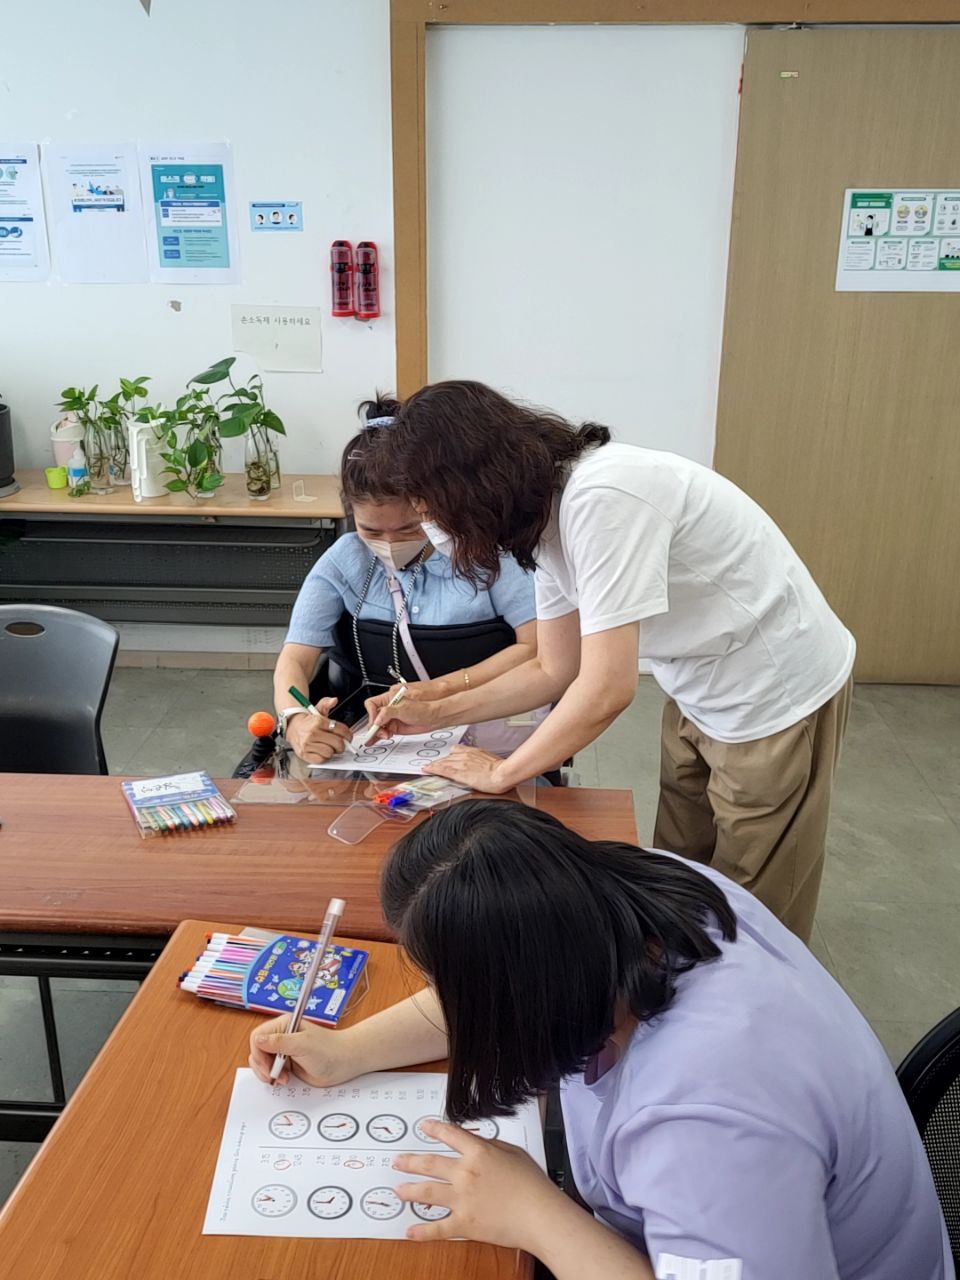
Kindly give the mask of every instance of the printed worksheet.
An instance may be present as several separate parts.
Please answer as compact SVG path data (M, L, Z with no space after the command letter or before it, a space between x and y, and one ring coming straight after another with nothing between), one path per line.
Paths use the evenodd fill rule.
M402 775L420 775L426 765L444 757L452 747L460 742L469 726L458 726L435 730L424 735L404 735L379 741L370 746L362 746L355 752L347 750L321 764L311 764L311 772L337 771L342 772L380 772ZM354 738L364 742L369 725L365 718L353 728Z
M401 1239L416 1221L435 1221L449 1214L442 1206L400 1201L393 1187L416 1177L393 1170L392 1163L399 1153L453 1152L424 1133L423 1120L444 1118L446 1076L439 1073L372 1073L336 1087L320 1089L295 1081L274 1088L261 1083L248 1068L237 1070L203 1230L203 1234L289 1237ZM533 1100L521 1107L515 1116L467 1123L464 1128L486 1139L498 1138L525 1149L542 1168L546 1168L538 1104Z

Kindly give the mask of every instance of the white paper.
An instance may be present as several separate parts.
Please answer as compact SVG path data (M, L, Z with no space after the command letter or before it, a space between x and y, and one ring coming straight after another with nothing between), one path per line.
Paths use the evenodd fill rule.
M147 256L143 236L143 213L140 202L140 178L135 147L122 144L89 147L43 147L43 167L50 207L50 222L57 275L69 283L102 284L124 284L147 280Z
M442 1074L409 1072L373 1073L336 1087L316 1090L297 1081L277 1088L260 1083L249 1069L237 1070L203 1229L204 1235L245 1235L279 1237L402 1239L414 1224L447 1216L445 1209L399 1201L392 1188L416 1178L391 1168L398 1154L452 1153L448 1148L421 1135L418 1125L421 1120L444 1118L446 1076ZM516 1116L465 1125L483 1137L498 1137L525 1150L546 1169L539 1109L534 1099L521 1107Z
M349 750L334 756L323 764L311 764L311 772L337 771L344 772L364 771L406 775L422 775L425 766L445 757L453 746L460 742L469 726L458 726L435 730L425 735L405 735L379 741L371 746L362 746L354 752ZM353 727L353 737L364 740L369 721L365 718Z
M835 287L839 292L960 292L960 190L899 190L894 187L846 190L844 200Z
M228 284L240 281L237 228L237 207L234 192L231 149L225 142L189 146L141 145L139 151L150 277L153 282L177 284Z
M264 371L320 372L322 368L321 323L321 308L248 304L232 304L231 309L234 351L250 354Z
M39 150L36 144L16 144L0 142L0 280L30 282L43 281L49 277L50 261L39 165Z

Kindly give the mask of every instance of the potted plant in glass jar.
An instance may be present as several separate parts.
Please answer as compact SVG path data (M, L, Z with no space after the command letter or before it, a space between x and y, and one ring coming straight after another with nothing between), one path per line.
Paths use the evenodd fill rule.
M252 499L263 500L280 484L280 464L274 436L285 435L285 427L279 416L264 403L262 378L256 373L242 385L235 384L231 372L236 358L227 356L190 381L206 388L227 381L230 387L214 401L219 418L219 436L224 439L245 436L245 455L244 464L247 492Z
M98 384L89 389L70 387L61 392L60 410L67 414L73 414L84 430L83 449L93 491L102 494L111 493L113 484L129 484L129 441L128 426L136 400L146 395L147 376L130 380L120 378L120 389L109 399L97 400Z

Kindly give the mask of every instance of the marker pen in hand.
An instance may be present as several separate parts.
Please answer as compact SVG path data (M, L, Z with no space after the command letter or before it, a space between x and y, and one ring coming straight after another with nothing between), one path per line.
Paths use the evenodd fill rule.
M313 993L320 965L336 927L345 909L345 901L338 898L332 898L329 903L320 932L318 946L302 984L298 998L284 1034L292 1035L298 1031L309 1000ZM270 1071L270 1082L275 1082L283 1071L287 1058L286 1054L278 1053L275 1058Z
M298 689L294 686L290 686L287 691L297 702L303 709L316 718L322 719L316 706ZM352 742L348 739L344 739L345 748L354 753L356 749ZM328 729L332 730L332 726L336 723L332 719L328 721Z

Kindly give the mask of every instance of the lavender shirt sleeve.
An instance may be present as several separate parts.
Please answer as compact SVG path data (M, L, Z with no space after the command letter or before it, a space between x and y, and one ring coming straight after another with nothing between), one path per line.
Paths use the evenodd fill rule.
M642 1208L644 1242L657 1277L664 1273L656 1267L661 1253L694 1260L741 1259L743 1280L839 1280L825 1203L827 1173L815 1148L799 1137L765 1125L755 1117L723 1107L696 1105L647 1107L618 1131L612 1144L610 1170L619 1192L612 1200L621 1202L634 1221ZM631 1204L621 1200L628 1187Z

